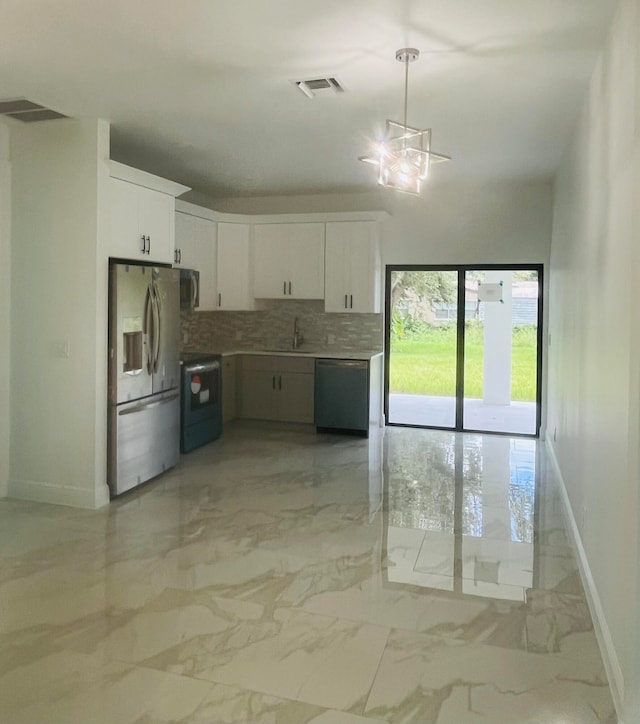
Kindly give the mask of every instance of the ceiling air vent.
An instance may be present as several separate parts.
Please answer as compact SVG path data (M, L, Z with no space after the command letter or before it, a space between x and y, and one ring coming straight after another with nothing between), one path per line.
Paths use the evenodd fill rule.
M31 122L48 120L68 117L57 112L25 99L10 99L6 100L0 100L0 115L4 115L25 122Z
M327 77L306 80L297 80L293 82L306 97L311 98L318 96L341 94L345 92L345 88L336 76L331 76Z

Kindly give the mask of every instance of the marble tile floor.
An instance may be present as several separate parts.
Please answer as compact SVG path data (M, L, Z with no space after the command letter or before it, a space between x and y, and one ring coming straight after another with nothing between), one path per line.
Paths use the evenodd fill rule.
M542 442L394 427L368 439L317 434L308 428L235 423L218 442L184 456L176 469L97 512L12 500L0 500L0 723L5 724L110 724L149 723L372 724L376 722L583 724L617 721L574 557L565 530L561 504Z

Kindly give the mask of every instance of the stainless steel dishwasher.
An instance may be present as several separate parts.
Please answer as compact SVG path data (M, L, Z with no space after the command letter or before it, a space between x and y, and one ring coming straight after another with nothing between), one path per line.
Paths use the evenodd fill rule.
M361 360L333 359L316 359L315 368L315 411L314 420L317 431L338 430L348 432L355 432L368 435L369 425L369 362Z

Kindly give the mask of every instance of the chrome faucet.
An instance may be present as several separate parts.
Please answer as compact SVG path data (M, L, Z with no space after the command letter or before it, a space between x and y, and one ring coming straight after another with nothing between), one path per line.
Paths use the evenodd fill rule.
M304 338L298 327L298 317L295 317L294 324L293 338L292 343L292 347L295 351L304 342Z

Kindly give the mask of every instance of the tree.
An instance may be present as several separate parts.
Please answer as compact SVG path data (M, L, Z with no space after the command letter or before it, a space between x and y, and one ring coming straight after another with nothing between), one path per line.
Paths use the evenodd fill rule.
M452 303L456 301L457 286L452 277L453 272L437 271L394 271L391 276L391 309L395 310L398 303L404 298L410 295L426 303L432 308L437 303Z

